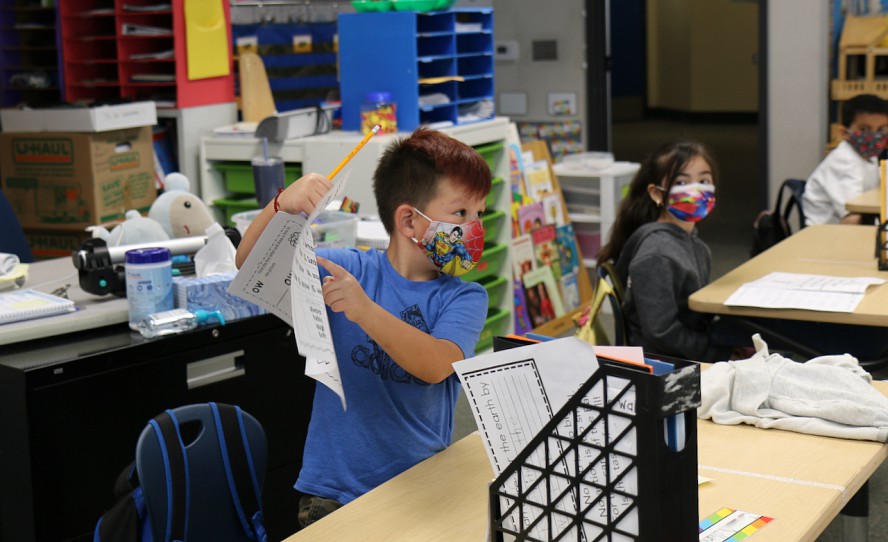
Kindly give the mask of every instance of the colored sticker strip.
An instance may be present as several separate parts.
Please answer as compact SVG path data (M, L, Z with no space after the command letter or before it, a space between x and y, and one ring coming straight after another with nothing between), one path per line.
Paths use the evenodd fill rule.
M741 542L762 528L773 519L768 517L728 508L723 508L700 521L699 526L699 542Z

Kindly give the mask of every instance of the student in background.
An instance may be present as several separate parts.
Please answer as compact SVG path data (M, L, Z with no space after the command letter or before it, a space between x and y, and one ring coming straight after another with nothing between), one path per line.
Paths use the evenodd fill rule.
M481 217L491 185L491 172L485 160L472 148L439 132L421 129L387 147L374 174L373 188L382 222L391 239L386 251L347 249L318 250L317 255L330 324L349 410L344 411L337 395L323 385L316 388L302 466L295 488L302 493L298 518L302 528L447 447L451 441L455 408L460 386L451 363L472 356L487 314L488 296L481 285L456 278L478 264L483 244ZM292 214L311 212L332 184L319 174L308 174L291 185L262 211L246 232L236 255L240 266L277 209ZM449 234L458 227L463 235L457 240ZM432 251L426 248L437 237Z
M622 202L609 241L598 254L598 263L613 261L618 276L625 288L623 309L628 328L629 344L641 346L651 352L700 361L715 361L727 358L731 348L717 348L711 340L712 317L690 311L687 297L710 282L711 250L697 235L697 224L714 209L717 175L715 162L710 152L700 143L689 141L667 143L645 160L631 183L629 194Z
M848 212L845 207L846 202L868 190L878 187L880 182L878 157L888 143L888 102L874 95L859 95L845 102L842 108L842 120L844 124L840 129L842 140L821 162L807 180L803 197L803 208L807 225L831 223L861 224L862 214Z

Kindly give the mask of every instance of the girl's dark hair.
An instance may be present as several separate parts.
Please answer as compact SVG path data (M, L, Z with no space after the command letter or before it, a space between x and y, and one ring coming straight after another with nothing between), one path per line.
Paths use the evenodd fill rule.
M717 168L712 154L703 144L693 141L675 141L663 145L653 154L647 157L631 183L627 197L621 202L617 216L612 228L609 242L603 246L597 257L598 265L607 261L617 261L626 242L634 231L646 223L656 221L660 215L660 209L648 194L648 186L652 184L662 187L667 194L676 178L690 161L698 156L704 159L710 167L713 183L717 183Z
M407 137L397 140L389 146L383 154L374 173L373 188L381 221L389 235L394 231L394 214L398 206L405 203L421 209L437 195L438 181L445 177L472 196L484 197L490 192L492 178L490 168L486 161L475 149L441 132L420 128Z

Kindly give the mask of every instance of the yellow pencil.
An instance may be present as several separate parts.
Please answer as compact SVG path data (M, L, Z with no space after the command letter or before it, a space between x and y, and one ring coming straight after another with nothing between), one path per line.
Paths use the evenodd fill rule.
M374 135L379 131L381 125L377 124L364 137L354 149L339 163L327 177L330 180L343 168L370 139Z

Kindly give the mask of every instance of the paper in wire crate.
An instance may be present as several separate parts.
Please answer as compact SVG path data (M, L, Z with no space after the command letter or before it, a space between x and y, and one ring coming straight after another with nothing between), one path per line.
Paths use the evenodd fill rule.
M651 357L671 363L674 369L663 374L651 374L599 356L599 368L501 473L490 486L490 541L564 541L690 541L698 538L697 453L696 408L700 403L700 369L696 363L659 356Z

